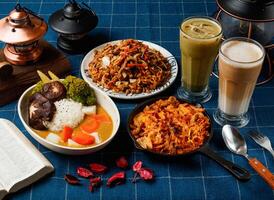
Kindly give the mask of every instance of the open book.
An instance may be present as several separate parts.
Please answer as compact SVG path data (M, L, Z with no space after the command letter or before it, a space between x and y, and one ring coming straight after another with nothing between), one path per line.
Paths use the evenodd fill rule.
M24 135L13 123L5 119L0 119L0 200L4 198L8 193L15 192L22 188L31 184L47 174L53 171L54 169L50 162L44 157Z

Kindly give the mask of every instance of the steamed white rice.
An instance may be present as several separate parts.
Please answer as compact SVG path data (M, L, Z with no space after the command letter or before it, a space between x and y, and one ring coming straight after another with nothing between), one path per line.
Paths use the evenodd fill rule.
M52 120L49 122L45 122L45 124L44 124L49 130L54 131L61 131L65 125L70 127L73 128L77 127L82 120L83 120L85 115L82 111L82 104L74 101L70 99L64 99L57 101L54 103L56 107L56 111L54 116Z

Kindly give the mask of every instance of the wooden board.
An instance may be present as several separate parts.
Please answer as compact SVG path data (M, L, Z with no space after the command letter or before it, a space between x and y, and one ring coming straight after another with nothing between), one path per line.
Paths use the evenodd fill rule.
M44 49L41 57L39 61L33 64L28 65L24 66L17 66L13 65L13 75L6 80L0 80L0 106L4 105L20 97L21 94L30 86L36 83L40 80L36 72L39 68L39 70L44 72L51 71L59 77L63 77L69 73L71 69L71 66L68 60L63 53L62 53L47 42L45 41L41 41L41 45L42 45ZM3 53L3 48L0 51L0 61L5 61Z

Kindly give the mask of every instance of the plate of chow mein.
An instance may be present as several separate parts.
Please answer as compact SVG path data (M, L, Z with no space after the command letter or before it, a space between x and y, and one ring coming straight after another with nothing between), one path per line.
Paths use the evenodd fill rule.
M84 80L92 86L105 92L112 97L122 99L136 99L145 98L160 93L166 89L175 81L178 71L178 65L174 56L168 51L159 45L145 41L130 39L126 39L124 40L119 40L106 43L99 46L91 50L84 58L81 65L81 73Z

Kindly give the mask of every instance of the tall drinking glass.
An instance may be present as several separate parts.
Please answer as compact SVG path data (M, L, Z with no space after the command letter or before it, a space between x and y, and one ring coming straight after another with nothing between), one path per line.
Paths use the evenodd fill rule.
M232 125L236 127L242 127L246 125L249 121L248 109L250 102L256 83L258 77L261 70L265 54L265 51L261 44L251 39L238 37L236 38L231 38L223 42L220 48L219 53L219 89L218 108L213 115L216 122L221 125L228 124Z
M208 86L210 74L212 72L212 68L215 59L217 55L221 40L222 36L222 30L221 26L215 19L208 17L191 17L184 20L181 25L180 30L180 38L181 60L182 73L181 80L182 86L178 89L177 93L180 98L185 99L192 102L205 102L209 100L212 96Z

